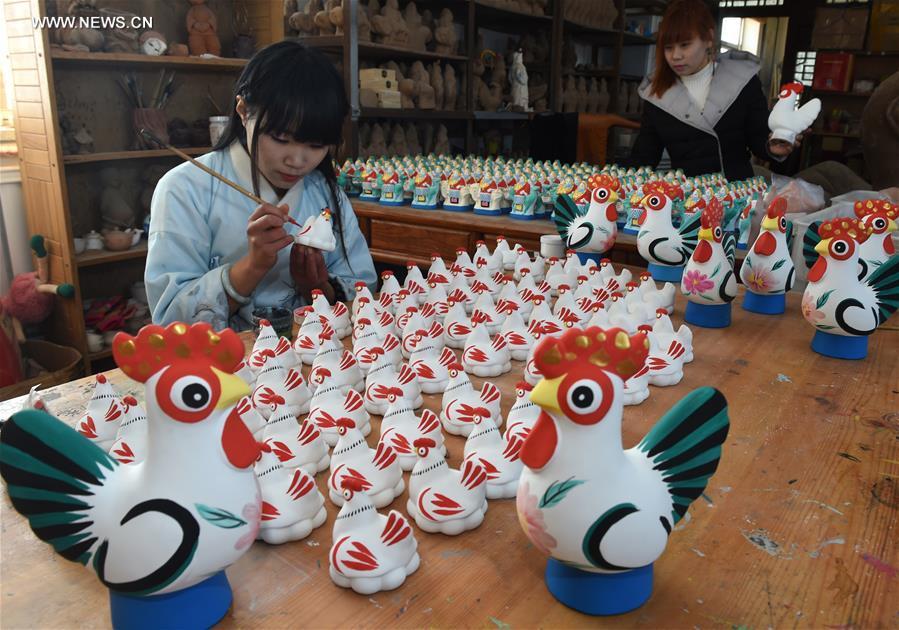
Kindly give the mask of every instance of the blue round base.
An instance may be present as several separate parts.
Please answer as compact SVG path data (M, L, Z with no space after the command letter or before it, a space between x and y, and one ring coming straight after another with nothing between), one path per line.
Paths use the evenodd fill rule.
M504 212L500 209L490 210L481 208L476 206L473 210L474 214L486 216L501 216Z
M607 257L606 252L600 253L585 252L575 251L576 254L581 264L583 265L590 261L594 261L598 266L602 259Z
M420 204L412 203L411 206L413 209L430 210L434 210L438 209L438 204Z
M361 193L356 191L348 191L350 192L346 192L347 196L352 198L355 197L359 197Z
M376 203L380 202L380 195L370 195L360 194L358 198L362 201L372 202Z
M509 216L509 218L517 220L526 221L530 221L544 217L541 214L540 216L532 214L518 214L513 212Z
M684 318L685 322L702 327L709 328L721 328L728 327L731 323L731 303L711 305L712 304L698 304L688 300Z
M765 295L756 294L750 291L746 291L742 305L743 309L750 312L768 315L774 315L781 314L785 312L786 301L785 294Z
M379 200L379 204L385 206L396 207L405 205L405 200L393 201L383 200Z
M653 578L653 565L619 573L603 574L587 572L567 566L551 558L548 562L545 574L547 588L556 599L570 608L589 615L614 615L626 613L643 605L652 594Z
M473 206L458 206L448 205L444 204L442 209L447 211L454 212L470 212L473 210Z
M674 266L662 265L655 263L649 262L647 268L653 279L658 282L666 282L681 283L683 272L683 266Z
M848 360L858 360L866 358L868 347L868 336L849 336L837 335L817 330L810 345L814 351L822 355L834 358Z
M225 616L233 600L231 588L224 570L205 580L185 589L162 595L139 597L110 591L110 605L112 626L117 629L140 630L153 630L159 628L211 628Z
M507 215L512 213L513 208L510 205L509 207L505 207L501 208L501 212L503 215Z
M748 243L740 243L738 242L735 247L739 250L747 250L748 248Z
M621 229L622 232L627 234L636 235L639 233L639 228L635 228L631 227L630 226L629 224L625 224Z

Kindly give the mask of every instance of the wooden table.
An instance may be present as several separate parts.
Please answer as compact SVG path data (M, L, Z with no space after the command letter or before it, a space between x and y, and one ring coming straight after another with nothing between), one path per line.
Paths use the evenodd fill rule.
M328 579L328 552L335 509L326 498L330 520L305 540L274 547L259 542L227 572L235 591L235 605L222 627L477 627L481 628L587 626L644 627L896 627L899 623L899 347L896 317L871 338L870 355L862 362L837 361L814 354L809 347L812 330L798 312L799 295L789 295L789 313L780 317L755 316L735 307L733 326L723 330L694 329L695 362L688 365L681 385L654 389L645 404L624 410L624 443L633 446L665 410L694 387L713 384L725 393L730 405L731 428L718 473L672 534L667 551L655 565L655 593L645 606L627 615L597 621L562 606L549 595L543 583L544 558L529 542L518 525L513 500L492 501L482 526L457 537L426 534L415 528L423 564L398 590L367 597L337 587ZM4 628L57 628L108 626L107 592L91 572L60 557L33 535L24 519L13 511L4 492L2 509L2 624ZM93 379L84 379L49 390L44 398L62 419L74 423L91 393ZM522 365L516 362L513 372L496 380L503 392L503 413L509 410ZM463 439L448 435L449 463L459 465ZM121 391L142 395L118 370L108 374ZM22 403L15 400L0 404L0 418ZM426 407L438 410L439 396L426 396ZM368 442L374 446L379 432L378 418ZM405 512L405 494L392 505ZM325 472L316 481L325 489ZM685 304L678 302L677 322Z

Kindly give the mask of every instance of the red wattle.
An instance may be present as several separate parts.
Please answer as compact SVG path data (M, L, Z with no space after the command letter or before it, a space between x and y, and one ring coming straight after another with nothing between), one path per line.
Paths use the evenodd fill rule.
M228 416L225 422L221 438L223 450L229 462L237 468L243 469L253 466L260 453L259 445L242 420L235 407Z
M884 240L883 244L884 250L888 255L892 256L895 252L895 246L892 238L890 234L888 234Z
M760 236L757 240L753 248L754 253L766 256L773 254L776 248L776 240L772 233L766 230Z
M700 240L693 256L695 262L700 263L705 263L711 258L712 252L712 248L709 242L705 240Z
M614 204L609 204L606 209L606 216L607 220L612 221L616 221L618 213Z
M647 211L644 210L640 215L637 222L638 225L641 226L643 225L646 219L647 215Z
M520 457L524 465L534 470L542 469L551 459L556 449L558 438L554 420L545 412L541 412L536 423L521 448Z
M809 282L816 282L821 279L826 271L827 266L826 259L822 256L820 256L809 272L807 278Z

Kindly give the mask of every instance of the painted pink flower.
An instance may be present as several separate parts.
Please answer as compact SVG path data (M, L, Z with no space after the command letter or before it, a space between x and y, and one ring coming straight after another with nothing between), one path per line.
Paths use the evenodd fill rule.
M774 286L774 279L768 270L763 268L752 268L747 274L745 280L748 289L755 293L766 293Z
M537 508L539 497L529 494L529 484L525 483L518 489L516 504L519 521L525 532L537 549L547 555L551 555L551 550L558 545L557 540L545 530L545 524L541 511Z
M715 284L704 274L696 270L690 270L683 275L682 287L685 293L689 295L694 294L700 294L705 292L714 288Z
M807 293L804 294L801 306L802 313L806 320L814 325L825 318L825 314L817 309L816 298Z
M234 548L240 550L247 548L256 540L260 528L261 518L261 496L257 494L255 503L245 505L242 510L242 515L248 522L250 530L236 541Z

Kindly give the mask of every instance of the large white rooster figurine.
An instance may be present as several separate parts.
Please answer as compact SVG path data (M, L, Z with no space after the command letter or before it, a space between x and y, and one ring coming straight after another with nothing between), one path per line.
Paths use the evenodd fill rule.
M773 107L768 119L768 125L772 133L771 139L793 144L797 135L811 126L819 114L821 107L821 101L815 97L797 109L796 107L798 100L804 89L803 85L797 81L782 86L777 103Z

